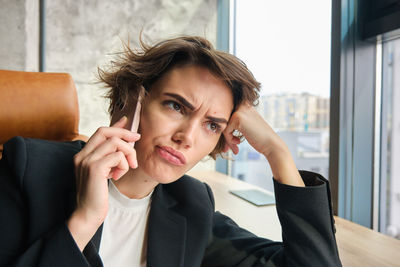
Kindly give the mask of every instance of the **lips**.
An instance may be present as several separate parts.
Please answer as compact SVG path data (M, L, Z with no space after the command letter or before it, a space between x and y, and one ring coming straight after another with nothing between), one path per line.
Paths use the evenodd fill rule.
M182 165L186 164L186 160L184 155L180 152L170 147L166 146L157 146L157 150L159 155L166 160L171 163L175 165Z

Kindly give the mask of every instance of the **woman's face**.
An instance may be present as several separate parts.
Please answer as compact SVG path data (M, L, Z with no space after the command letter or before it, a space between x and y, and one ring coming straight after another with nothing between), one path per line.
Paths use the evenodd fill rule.
M174 68L168 72L152 86L149 94L144 100L142 107L140 126L138 131L141 135L141 139L135 144L138 162L138 171L143 172L159 183L167 183L175 181L213 150L226 126L233 108L233 97L230 89L206 68L194 65Z

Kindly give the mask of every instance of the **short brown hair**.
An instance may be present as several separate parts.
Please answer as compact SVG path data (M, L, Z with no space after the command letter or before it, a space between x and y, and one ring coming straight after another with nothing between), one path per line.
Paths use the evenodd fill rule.
M105 96L110 99L109 113L111 117L116 110L124 108L130 98L137 98L141 85L148 91L154 83L170 70L174 67L189 65L198 65L206 68L219 78L225 82L232 92L234 101L233 113L239 105L244 102L250 103L255 106L259 97L260 83L256 81L252 74L241 60L231 54L214 49L211 43L207 40L201 37L189 36L184 36L162 41L152 46L146 44L140 39L140 49L131 49L129 45L125 45L125 50L116 60L111 62L111 67L109 70L99 69L99 79L107 85L108 90ZM213 151L209 154L214 160L217 154L221 153L225 144L225 139L222 134L221 137Z

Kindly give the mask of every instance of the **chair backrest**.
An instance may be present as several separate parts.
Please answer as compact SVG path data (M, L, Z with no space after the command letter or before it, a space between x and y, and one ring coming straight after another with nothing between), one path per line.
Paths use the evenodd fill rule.
M0 70L0 144L1 146L9 139L14 136L18 136L63 141L79 139L78 126L79 128L79 111L77 95L75 86L71 76L66 73L53 73L31 72Z

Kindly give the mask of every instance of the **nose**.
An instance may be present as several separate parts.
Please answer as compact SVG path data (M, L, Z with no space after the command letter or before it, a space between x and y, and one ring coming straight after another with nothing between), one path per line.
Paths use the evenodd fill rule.
M172 137L172 139L174 142L187 149L188 148L192 147L195 141L200 130L197 125L196 121L185 121L180 124Z

